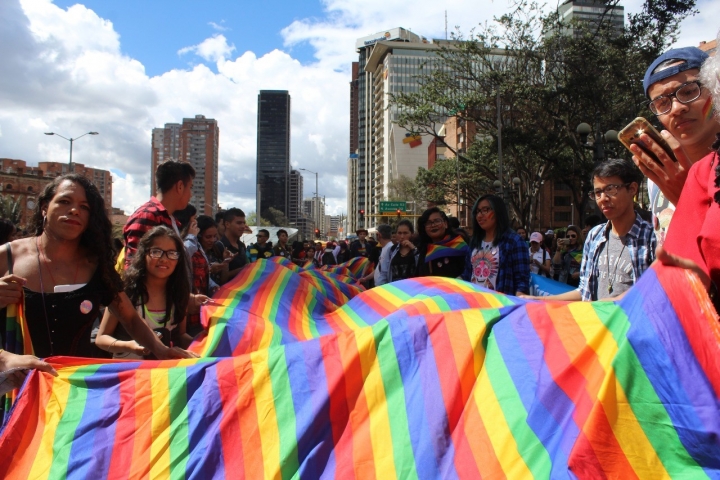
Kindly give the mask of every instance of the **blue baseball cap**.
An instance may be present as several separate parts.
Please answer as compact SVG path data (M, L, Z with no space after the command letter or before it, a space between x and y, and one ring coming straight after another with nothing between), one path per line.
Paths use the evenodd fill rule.
M696 47L683 47L685 48L672 49L659 56L650 66L647 70L644 77L643 83L645 95L649 98L648 91L651 85L679 73L690 69L701 68L704 61L708 58L708 54Z

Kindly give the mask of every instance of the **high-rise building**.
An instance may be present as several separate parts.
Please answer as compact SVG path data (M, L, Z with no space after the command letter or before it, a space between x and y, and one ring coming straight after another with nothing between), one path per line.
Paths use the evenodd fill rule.
M302 210L301 203L303 196L303 178L299 171L294 169L290 171L289 177L288 200L288 208L287 217L291 224L297 223L298 218L302 217Z
M290 124L291 98L287 90L261 90L258 96L257 131L257 205L262 217L271 207L280 211L289 217L289 193L290 155Z
M352 62L350 89L350 127L349 150L349 154L356 154L358 149L358 108L359 62Z
M565 33L570 34L574 33L571 25L572 19L586 24L597 25L601 22L610 22L610 25L619 32L623 30L624 26L624 7L620 5L608 5L604 0L566 0L563 4L559 6L558 11L562 23L568 26Z
M379 207L373 201L377 199L376 175L373 162L379 140L374 136L379 131L373 127L378 113L376 108L379 103L385 102L386 98L379 99L378 95L383 96L390 91L376 92L375 77L377 69L368 69L367 64L376 48L381 45L396 43L400 45L422 44L428 42L423 38L403 28L396 28L358 39L355 44L358 55L357 100L357 160L348 160L349 170L352 163L355 176L348 178L348 208L349 228L353 231L359 227L374 226L372 214ZM408 72L398 72L408 85L414 82ZM351 103L353 93L354 83L351 81ZM361 219L360 210L365 212ZM351 149L353 144L351 139Z
M152 166L152 176L151 194L156 195L157 189L154 173L158 165L169 160L183 161L191 164L196 172L193 189L193 194L190 201L197 209L199 213L213 216L218 210L219 130L216 120L207 118L203 115L195 115L195 118L184 118L182 124L172 123L165 124L165 128L154 128L152 134L152 148L151 152Z
M319 229L323 236L326 232L328 227L326 221L324 199L321 197L313 197L311 198L307 198L303 200L303 213L306 218L309 219L315 223L315 228Z

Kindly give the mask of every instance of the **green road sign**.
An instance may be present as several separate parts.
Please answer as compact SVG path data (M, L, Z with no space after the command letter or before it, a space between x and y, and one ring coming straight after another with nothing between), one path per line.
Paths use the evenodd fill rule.
M407 208L407 202L403 201L381 201L379 204L379 213L395 213L398 209L403 212L405 212Z

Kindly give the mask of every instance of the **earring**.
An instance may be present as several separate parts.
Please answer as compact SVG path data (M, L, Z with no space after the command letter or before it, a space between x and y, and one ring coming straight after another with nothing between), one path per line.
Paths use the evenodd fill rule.
M43 229L45 228L47 219L46 215L43 215L43 220L42 225Z

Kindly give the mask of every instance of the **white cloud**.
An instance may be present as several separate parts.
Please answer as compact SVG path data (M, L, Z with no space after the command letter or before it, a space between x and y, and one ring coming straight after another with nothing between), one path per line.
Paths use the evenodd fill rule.
M221 34L215 34L213 37L205 39L204 41L197 45L182 48L178 52L179 56L188 53L194 53L209 62L217 62L225 59L231 56L232 52L236 50L235 45L228 45L226 37Z
M114 176L114 205L131 212L149 197L150 129L200 114L218 120L220 129L220 204L225 207L238 206L249 212L254 210L257 96L260 89L287 89L292 96L292 165L320 172L320 194L327 197L329 212L340 213L346 209L346 162L349 146L349 64L358 58L354 48L355 39L401 25L429 38L444 37L444 12L447 7L449 29L459 24L464 32L509 8L506 1L484 2L480 9L476 0L459 0L450 4L419 0L411 6L399 0L385 0L376 4L354 0L324 0L325 17L298 20L281 31L287 48L308 42L315 50L316 62L305 66L288 53L276 50L259 57L251 51L237 52L222 34L215 34L199 44L180 50L197 55L196 60L207 62L149 77L141 63L122 54L119 36L110 22L80 4L63 11L48 0L0 0L0 136L0 156L25 160L32 165L45 160L67 162L68 142L42 134L50 130L72 138L93 130L101 135L84 137L74 145L73 161L124 173ZM696 44L698 40L715 38L720 5L710 0L697 2L702 14L685 22L681 44ZM304 180L306 196L314 192L315 181L309 173ZM640 0L627 0L626 11L637 11Z
M208 26L209 24L214 30L221 31L227 31L231 29L221 24L225 22L223 19L220 24L213 22L208 22Z

